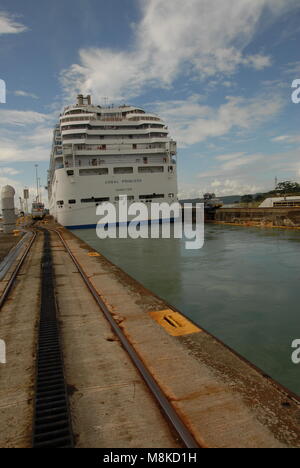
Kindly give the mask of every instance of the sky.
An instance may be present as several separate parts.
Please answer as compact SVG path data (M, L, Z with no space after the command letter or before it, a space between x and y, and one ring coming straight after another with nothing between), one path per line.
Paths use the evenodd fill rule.
M31 196L35 196L35 164L37 164L42 186L46 185L53 128L63 107L74 102L77 93L91 93L94 104L112 103L137 105L164 118L169 127L171 136L178 142L178 172L179 194L181 198L196 197L208 191L214 192L219 196L261 192L273 189L275 179L300 181L300 135L299 128L300 106L292 102L292 82L300 77L300 0L169 0L25 0L0 0L0 79L6 82L6 103L0 103L0 186L12 184L20 197L23 187L29 187ZM44 202L48 195L43 190Z

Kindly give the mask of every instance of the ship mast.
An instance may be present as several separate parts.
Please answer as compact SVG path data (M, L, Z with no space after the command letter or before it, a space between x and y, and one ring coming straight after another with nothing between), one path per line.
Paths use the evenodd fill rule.
M40 198L39 195L39 185L38 170L38 164L35 164L36 172L36 187L37 191L36 200L37 202L41 201L38 199Z

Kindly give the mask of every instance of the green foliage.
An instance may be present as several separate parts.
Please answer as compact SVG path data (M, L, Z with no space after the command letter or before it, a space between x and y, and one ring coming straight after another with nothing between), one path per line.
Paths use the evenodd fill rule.
M296 182L289 181L285 181L277 184L276 188L276 192L283 194L296 193L300 192L300 185Z
M286 195L295 194L300 195L300 186L297 182L289 181L284 181L277 184L276 189L270 191L265 193L258 193L253 197L255 202L262 202L265 198L272 197L279 195L281 196Z
M244 203L249 203L253 202L253 195L247 194L249 195L243 195L241 198L241 202Z
M266 198L266 194L262 193L259 193L255 195L254 200L256 202L261 202Z

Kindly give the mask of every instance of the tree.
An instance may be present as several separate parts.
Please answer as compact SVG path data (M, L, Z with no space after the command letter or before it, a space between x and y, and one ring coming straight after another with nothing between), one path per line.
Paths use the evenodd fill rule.
M263 193L260 193L256 194L256 195L254 199L255 202L259 202L263 201L266 197L267 196Z
M300 191L300 185L296 182L289 181L285 181L277 184L276 189L276 191L282 194L297 193L299 193Z
M241 202L244 203L249 203L253 202L253 196L249 194L250 195L243 195L241 198Z

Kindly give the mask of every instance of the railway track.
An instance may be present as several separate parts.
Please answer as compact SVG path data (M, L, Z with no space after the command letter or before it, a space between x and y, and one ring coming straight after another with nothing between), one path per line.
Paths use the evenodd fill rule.
M53 230L57 235L71 258L86 285L100 309L108 321L115 333L145 382L166 418L176 432L186 448L199 448L198 444L176 412L164 393L158 385L142 361L113 317L105 304L100 297L79 263L73 254L59 231Z
M1 296L0 301L0 311L4 304L7 299L10 292L14 284L18 274L31 248L36 238L37 234L36 232L32 232L32 237L26 249L19 260L12 275L11 276ZM14 262L15 258L15 257L11 257L11 258L7 265L7 272Z
M34 415L32 443L33 448L70 448L74 447L71 418L64 372L63 355L60 340L59 326L57 318L57 306L55 296L54 272L52 262L50 232L55 233L76 267L89 291L120 341L124 349L139 372L165 417L182 442L183 446L187 448L199 448L198 444L146 367L132 346L100 297L59 231L54 229L47 229L38 227L34 229L32 238L17 266L0 300L0 309L8 297L20 270L37 236L37 229L44 233L44 241L41 268L41 293L40 316L37 356Z
M51 247L50 238L50 234L48 230L43 229L44 235L44 240L41 270L41 292L40 315L37 358L34 417L33 428L33 437L32 442L33 448L72 448L74 444L73 439L71 420L68 402L67 389L64 374L64 369L62 347L60 341L59 327L57 317L57 308L54 285L54 276Z
M57 308L55 298L53 266L49 231L43 229L44 237L43 253L41 263L41 288L40 315L36 353L37 357L35 389L34 414L32 436L32 448L72 448L73 440L66 385L64 375L63 360L57 317ZM38 230L33 228L31 238L25 250L17 263L0 299L0 310L7 300L15 284L21 269L38 235ZM8 264L8 268L12 267L16 257L12 257Z

